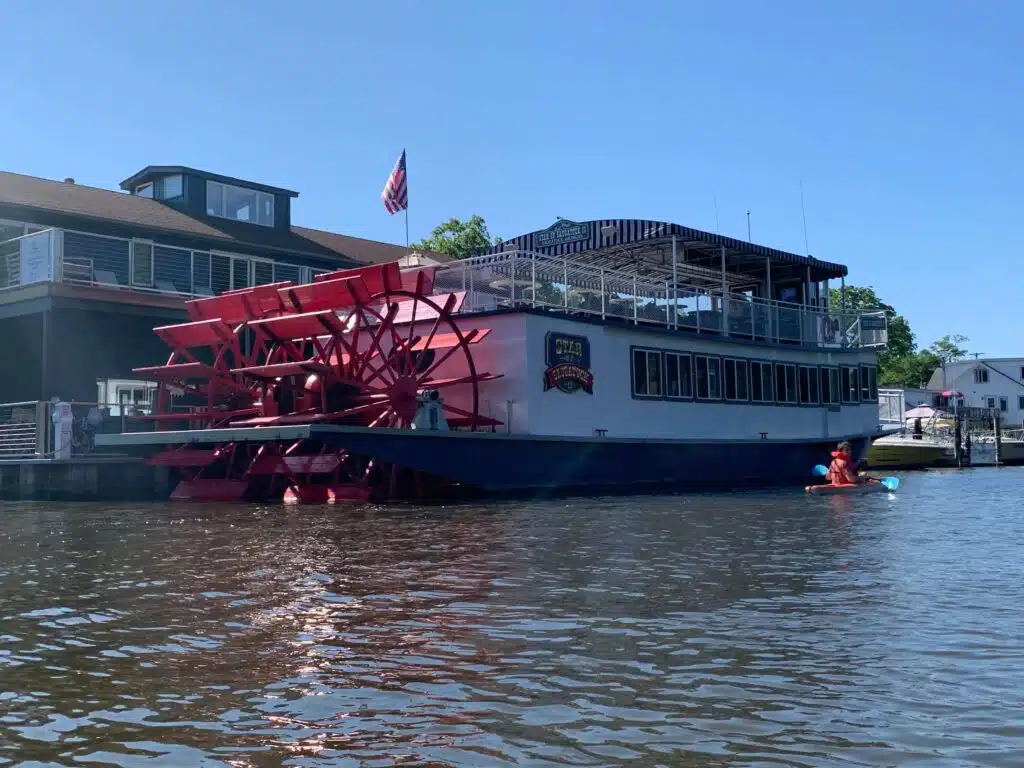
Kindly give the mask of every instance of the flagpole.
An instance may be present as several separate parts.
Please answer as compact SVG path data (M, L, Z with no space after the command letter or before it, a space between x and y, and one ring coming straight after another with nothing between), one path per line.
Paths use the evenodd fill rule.
M408 164L406 150L403 146L403 156L405 159L405 173L406 193L405 220L406 247L409 248L409 235L408 212L409 201L408 200Z

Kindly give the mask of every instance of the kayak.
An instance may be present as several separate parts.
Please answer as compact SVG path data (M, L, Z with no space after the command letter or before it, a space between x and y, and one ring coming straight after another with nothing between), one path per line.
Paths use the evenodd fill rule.
M829 484L806 486L805 491L810 494L858 494L867 493L888 492L890 489L880 482L872 482L864 484L847 484L837 485Z

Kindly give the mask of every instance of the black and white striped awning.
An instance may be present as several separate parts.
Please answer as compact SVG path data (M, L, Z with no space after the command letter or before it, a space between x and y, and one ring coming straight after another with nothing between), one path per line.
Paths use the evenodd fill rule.
M727 268L730 272L744 274L762 274L767 270L766 261L770 262L773 278L783 278L787 273L804 280L810 268L810 280L815 281L844 277L849 272L845 266L666 222L635 219L611 219L580 222L560 219L548 228L500 242L487 252L492 253L511 250L528 251L552 256L585 255L584 260L597 266L613 269L662 272L671 266L671 239L676 238L677 261L698 267L714 268L720 265L724 248Z

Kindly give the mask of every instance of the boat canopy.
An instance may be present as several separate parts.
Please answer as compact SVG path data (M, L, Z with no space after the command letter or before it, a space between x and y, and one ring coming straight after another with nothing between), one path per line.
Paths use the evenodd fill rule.
M673 271L673 239L676 252L676 268L690 280L703 276L709 284L720 282L723 256L730 283L740 283L737 277L746 276L751 284L762 282L769 271L773 283L791 280L817 282L844 277L849 273L845 266L667 222L635 219L609 219L578 222L560 218L550 227L496 243L487 253L516 250L555 256L573 255L575 260L609 270L634 272L639 276L669 280Z

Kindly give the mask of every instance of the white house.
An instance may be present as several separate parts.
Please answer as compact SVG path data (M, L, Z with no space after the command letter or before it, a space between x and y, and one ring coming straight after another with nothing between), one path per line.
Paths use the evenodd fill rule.
M982 358L949 363L933 372L927 386L928 390L939 392L952 390L962 394L964 405L971 407L998 408L1003 415L1004 424L1024 424L1024 358Z

